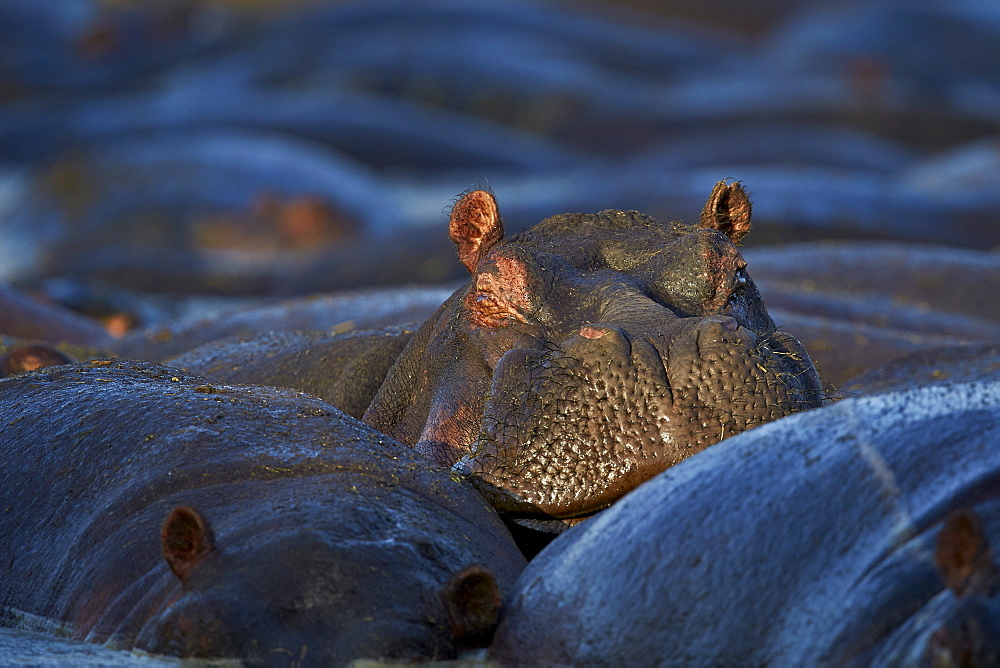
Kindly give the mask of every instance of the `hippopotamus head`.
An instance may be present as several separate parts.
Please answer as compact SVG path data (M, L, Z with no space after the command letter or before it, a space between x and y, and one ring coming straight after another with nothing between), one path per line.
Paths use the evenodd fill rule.
M556 215L507 240L494 195L479 189L461 196L450 213L450 235L471 278L420 329L398 359L364 416L368 423L470 477L498 509L514 515L570 518L594 512L665 468L725 437L823 402L822 384L806 352L793 337L775 329L736 243L750 230L750 201L740 184L719 182L708 199L699 224L662 223L635 210Z
M170 512L162 528L162 554L183 588L158 615L149 618L139 633L135 646L150 652L186 657L239 657L252 664L301 665L305 662L338 663L361 657L409 660L452 657L457 649L487 644L500 610L501 594L494 576L483 567L469 566L445 577L443 585L437 586L435 574L423 573L420 586L391 576L406 559L411 548L402 541L388 549L368 550L364 540L331 539L331 533L292 525L278 531L261 531L259 525L241 548L231 544L220 548L207 521L193 508L181 505ZM424 566L411 561L415 572Z

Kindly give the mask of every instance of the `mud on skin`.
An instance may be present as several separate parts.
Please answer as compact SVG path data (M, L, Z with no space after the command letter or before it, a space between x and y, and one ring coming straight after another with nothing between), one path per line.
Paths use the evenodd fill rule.
M418 331L398 359L365 414L365 422L469 477L496 507L512 516L570 518L591 514L669 466L733 434L824 402L824 392L809 356L793 337L775 329L736 244L750 230L750 200L740 183L719 182L709 196L698 225L663 223L633 210L558 215L506 240L498 205L492 194L478 189L461 196L451 211L449 231L470 278Z

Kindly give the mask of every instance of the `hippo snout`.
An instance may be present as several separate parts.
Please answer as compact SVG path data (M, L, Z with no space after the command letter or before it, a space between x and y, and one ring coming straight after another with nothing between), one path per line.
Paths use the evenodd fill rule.
M727 437L819 401L819 377L802 373L799 355L777 331L760 336L725 314L698 318L650 320L623 326L606 323L586 323L575 327L561 343L542 350L519 348L510 351L497 363L480 431L464 456L457 458L452 470L468 478L494 506L511 515L569 518L591 513L609 504L629 489L684 458Z

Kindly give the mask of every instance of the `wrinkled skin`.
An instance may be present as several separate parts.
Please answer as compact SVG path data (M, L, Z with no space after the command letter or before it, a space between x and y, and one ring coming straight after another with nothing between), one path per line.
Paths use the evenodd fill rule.
M415 335L390 372L364 417L367 423L470 478L498 509L515 516L573 518L594 512L667 467L736 433L823 402L821 383L804 349L789 335L776 331L736 245L750 227L750 204L740 184L719 183L710 197L699 226L659 222L633 210L555 216L506 241L493 195L480 190L468 193L452 208L450 234L471 277Z
M109 361L51 367L0 381L0 458L0 544L12 547L0 564L0 624L37 627L38 618L64 625L74 638L184 657L237 657L252 665L339 665L363 656L407 660L454 657L458 650L488 644L502 601L525 562L499 517L475 491L448 471L431 467L404 445L394 442L314 397L276 388L217 385L174 368L142 363Z
M1000 381L945 384L842 400L835 405L789 417L735 437L662 473L596 517L558 536L525 568L489 652L502 665L996 666L1000 661L1000 447Z

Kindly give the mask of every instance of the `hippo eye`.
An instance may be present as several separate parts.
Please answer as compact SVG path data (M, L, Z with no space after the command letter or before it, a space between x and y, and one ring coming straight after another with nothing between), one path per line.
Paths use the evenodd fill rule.
M727 299L728 303L732 303L741 297L748 282L748 277L744 269L741 268L735 272L729 298Z

